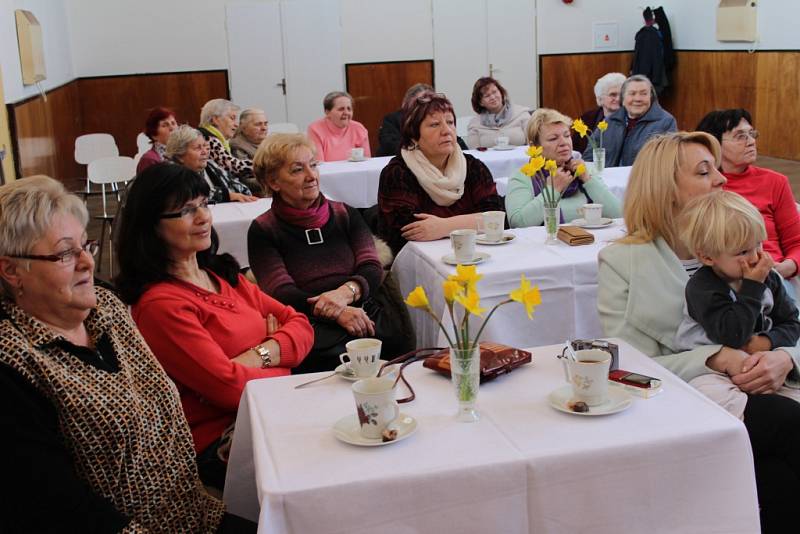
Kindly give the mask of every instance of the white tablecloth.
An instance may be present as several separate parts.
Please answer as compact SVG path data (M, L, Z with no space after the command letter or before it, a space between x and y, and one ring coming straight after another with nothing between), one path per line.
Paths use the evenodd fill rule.
M401 406L401 411L417 419L418 431L406 440L378 448L361 448L338 442L331 429L336 420L355 411L349 382L336 378L296 391L293 386L317 375L297 376L250 381L240 404L224 496L229 512L258 520L260 533L519 533L751 533L759 531L756 491L748 436L742 423L630 346L621 342L621 366L664 379L664 392L650 399L635 398L629 409L611 416L581 417L556 411L547 404L547 393L564 384L561 367L554 355L559 347L533 348L534 362L481 387L477 403L482 419L476 423L454 422L455 398L449 380L415 364L405 370L418 398Z
M251 202L232 202L210 205L214 227L220 240L218 253L231 253L243 267L249 266L247 246L247 232L252 221L270 208L272 202L271 198L266 198Z
M365 208L375 205L377 201L380 173L392 158L388 157L376 157L360 162L339 161L335 162L323 162L320 167L320 188L327 198L344 202L354 207ZM506 178L518 170L529 159L525 153L526 147L517 147L506 151L488 150L483 152L471 150L465 152L481 160L487 166L495 180Z
M544 226L505 230L517 236L514 241L503 245L477 245L475 250L491 254L491 258L476 267L483 278L478 284L482 307L489 309L495 304L506 299L509 292L518 287L522 273L540 289L543 304L536 310L532 321L527 318L522 305L516 303L506 304L497 311L482 334L483 340L504 342L517 347L551 344L570 339L601 337L602 332L596 308L597 284L597 254L608 242L624 235L621 218L607 228L589 231L595 235L595 242L590 245L571 247L564 243L544 245L546 234ZM451 274L455 273L455 267L444 263L441 258L452 251L449 239L428 242L408 242L396 257L392 269L404 297L419 284L423 286L436 313L443 314L445 308L440 284ZM410 310L416 333L418 347L441 346L444 341L434 321L422 311ZM470 325L476 334L480 322L472 320Z

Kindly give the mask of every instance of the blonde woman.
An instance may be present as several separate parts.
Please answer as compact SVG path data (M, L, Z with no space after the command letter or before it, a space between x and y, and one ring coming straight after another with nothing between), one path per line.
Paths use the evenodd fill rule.
M542 146L544 158L554 160L559 167L553 178L554 187L561 195L560 205L562 222L579 218L578 209L586 203L599 203L603 205L603 216L613 218L621 216L620 200L612 194L599 176L593 177L587 171L580 174L576 171L583 162L579 153L573 150L570 128L572 122L570 118L555 110L541 107L533 113L527 127L527 138L530 145ZM519 171L509 178L506 200L506 209L510 227L520 227L542 225L544 218L544 203L539 186L529 177Z
M624 207L627 235L618 242L603 249L599 254L598 309L606 336L621 337L686 381L714 372L726 374L748 397L743 419L753 445L762 523L765 532L791 532L795 505L793 495L800 476L800 465L796 452L800 447L800 403L773 393L783 386L798 387L798 364L800 353L796 347L785 347L759 352L751 369L743 372L741 362L749 356L737 349L716 344L700 346L683 352L676 346L675 337L683 318L684 290L691 273L701 264L678 238L677 218L690 200L722 188L726 180L717 170L720 162L720 145L711 135L700 132L679 132L657 137L645 144L635 162L629 180ZM782 428L780 436L774 431Z

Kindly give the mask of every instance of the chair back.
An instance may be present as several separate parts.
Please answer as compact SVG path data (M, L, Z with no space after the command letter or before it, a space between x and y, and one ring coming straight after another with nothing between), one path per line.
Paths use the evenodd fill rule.
M100 184L105 184L121 182L126 182L132 179L136 173L136 167L133 158L125 156L114 156L112 157L105 157L91 161L88 165L88 178L91 183Z
M458 117L456 121L456 128L457 136L464 138L468 135L468 126L474 115L470 115L468 116Z
M297 125L293 123L269 123L269 133L299 133L299 129Z
M88 134L77 137L75 141L75 151L74 153L75 161L81 164L87 165L94 160L105 157L118 156L119 152L118 148L112 135L105 133L98 133L94 134Z
M145 134L140 132L137 136L136 140L137 148L137 154L142 154L146 152L152 148L152 144L150 138L145 135Z

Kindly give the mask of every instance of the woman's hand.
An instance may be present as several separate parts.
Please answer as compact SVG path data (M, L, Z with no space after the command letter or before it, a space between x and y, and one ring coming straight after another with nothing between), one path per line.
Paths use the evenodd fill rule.
M551 175L553 181L553 185L556 190L560 193L564 191L567 187L574 179L574 177L572 173L562 168L558 168L555 175Z
M797 271L797 266L795 262L791 259L788 258L775 265L775 268L778 272L783 278L788 278L794 275Z
M231 201L240 202L253 202L258 200L258 197L250 195L246 195L241 193L230 191L229 196Z
M335 290L325 292L317 296L308 298L307 302L314 306L313 311L314 315L329 319L334 320L340 315L346 306L352 302L352 292L346 288L344 290L340 287Z
M745 362L748 358L748 354L741 350L723 346L720 351L710 357L706 361L706 366L716 371L727 374L730 376L741 373Z
M784 383L787 376L794 366L793 362L789 354L782 350L775 350L755 353L747 359L740 373L731 375L731 381L746 393L754 394L775 393Z
M429 214L413 214L418 220L402 227L401 231L403 238L409 241L429 241L439 239L449 235L449 228L445 219Z
M359 337L371 336L375 336L375 325L363 309L349 306L346 306L336 319L337 323L341 326L351 335Z
M741 349L751 355L760 352L768 351L772 350L772 342L767 336L761 335L753 335Z
M585 171L581 175L576 177L583 183L586 183L591 177L588 171L588 169L585 163L581 158L569 160L565 165L566 169L574 176L578 167L583 163Z

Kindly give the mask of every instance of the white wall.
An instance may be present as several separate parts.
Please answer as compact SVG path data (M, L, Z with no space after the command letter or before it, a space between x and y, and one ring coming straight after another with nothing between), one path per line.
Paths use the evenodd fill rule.
M47 77L42 83L43 90L48 90L59 86L75 78L71 55L65 0L0 0L0 65L2 69L5 103L13 103L40 93L35 86L24 86L22 82L14 9L24 9L32 12L40 23L42 30Z
M433 57L433 28L431 22L431 0L341 0L342 57L345 63L353 63L429 59Z
M670 24L675 48L682 50L697 50L800 49L800 34L796 28L800 15L800 3L795 0L759 0L757 18L760 37L760 42L754 45L750 43L724 43L716 40L716 10L719 2L715 0L663 0L653 6L663 6ZM619 46L610 50L633 50L635 33L643 26L642 9L648 4L639 0L575 0L571 5L554 0L537 0L538 7L537 28L538 49L540 54L576 53L593 51L592 40L592 22L617 22L619 26Z

